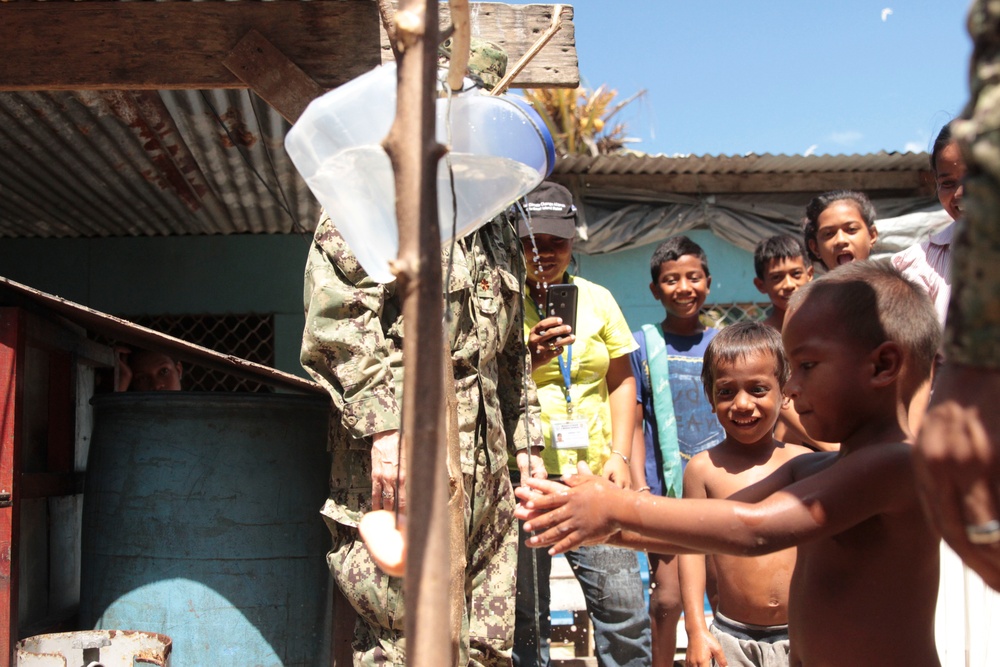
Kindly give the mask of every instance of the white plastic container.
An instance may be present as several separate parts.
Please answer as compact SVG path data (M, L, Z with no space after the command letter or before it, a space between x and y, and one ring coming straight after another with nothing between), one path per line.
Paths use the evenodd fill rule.
M398 227L395 214L394 178L389 158L380 145L395 116L396 94L395 65L389 63L314 100L286 136L285 145L291 159L370 277L379 282L393 281L388 262L398 255ZM537 186L554 167L554 146L547 128L530 106L514 97L494 97L475 91L437 100L437 139L452 149L439 163L437 176L439 220L442 242L451 239L454 222L457 237L467 235ZM457 218L453 213L449 163L454 175Z

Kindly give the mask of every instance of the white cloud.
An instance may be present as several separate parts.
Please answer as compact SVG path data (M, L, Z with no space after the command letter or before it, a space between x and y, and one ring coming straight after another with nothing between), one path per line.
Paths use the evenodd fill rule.
M893 14L893 10L887 7L883 9L882 8L881 17L882 22L886 22L888 17Z
M819 147L819 145L817 144L813 144L802 154L805 156L810 156L815 154Z
M905 144L903 150L905 152L909 152L918 153L926 151L925 142L911 141Z
M855 130L848 130L846 131L832 133L828 138L833 142L844 146L848 146L856 143L862 139L864 135L860 132Z

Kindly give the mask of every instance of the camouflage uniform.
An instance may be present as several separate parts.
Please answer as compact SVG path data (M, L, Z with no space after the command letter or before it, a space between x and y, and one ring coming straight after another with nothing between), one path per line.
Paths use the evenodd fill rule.
M542 444L538 405L528 369L529 360L523 340L520 284L524 265L516 232L507 219L501 216L456 244L455 259L444 304L451 315L449 335L457 396L462 471L465 483L467 540L466 599L461 663L508 666L512 641L517 525L513 519L514 499L506 465L508 452ZM369 279L327 216L318 225L308 258L305 277L306 324L301 355L302 366L329 391L335 408L331 421L329 442L333 455L329 499L321 510L334 539L327 561L342 591L360 614L353 644L356 664L404 664L402 580L385 576L372 562L355 529L361 515L371 507L371 435L401 427L403 323L395 283L378 284ZM443 261L447 268L449 244L444 244Z
M949 308L946 335L947 359L976 367L1000 369L1000 283L1000 148L1000 81L997 76L1000 66L1000 4L979 0L970 9L968 27L974 43L970 82L972 97L961 118L952 122L953 135L962 147L968 167L963 204L966 222L960 223L952 247L952 296Z

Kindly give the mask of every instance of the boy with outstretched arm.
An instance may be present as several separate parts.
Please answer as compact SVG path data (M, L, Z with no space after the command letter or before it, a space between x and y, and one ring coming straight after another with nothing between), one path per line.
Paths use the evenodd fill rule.
M723 329L711 342L705 354L702 375L704 390L727 436L720 444L691 458L684 475L684 498L725 498L767 477L792 458L812 451L799 445L785 445L771 435L783 401L782 390L790 374L778 331L760 322L742 322ZM795 561L795 549L790 548L750 558L723 554L710 555L690 554L680 556L680 580L688 642L685 658L687 667L709 667L713 665L776 667L789 664L788 611L789 584ZM707 628L703 608L706 579L706 559L713 560L718 600L712 629Z
M655 551L694 552L753 556L798 546L789 599L790 664L796 667L906 665L910 667L938 667L933 625L938 579L938 542L921 511L911 465L911 440L905 410L914 390L910 378L928 375L941 337L936 315L927 295L884 262L858 262L842 267L801 288L792 298L783 329L783 344L792 369L786 389L809 431L825 441L841 441L841 451L809 453L794 458L768 477L726 499L666 499L619 489L596 477L569 477L569 486L532 480L519 494L523 503L517 512L533 533L529 546L549 546L554 554L584 543L606 542Z
M754 253L755 287L770 300L772 308L764 323L781 331L790 299L798 289L812 280L814 270L805 247L800 239L786 234L779 234L764 239L757 244ZM774 434L777 439L786 443L803 445L818 451L836 451L837 444L820 441L806 433L796 412L790 401L785 401L780 412Z

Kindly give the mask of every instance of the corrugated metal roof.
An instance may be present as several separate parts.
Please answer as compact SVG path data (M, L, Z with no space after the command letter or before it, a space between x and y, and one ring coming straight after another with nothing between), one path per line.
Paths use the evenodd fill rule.
M247 90L217 90L209 91L101 91L0 93L0 237L78 237L256 233L286 233L314 226L319 208L283 150L283 139L289 125L266 104Z
M582 156L563 158L557 164L553 173L563 175L596 174L608 175L655 174L729 174L857 172L924 171L928 169L928 155L924 153L880 153L864 155L759 155L753 154L742 156L650 156L646 155Z
M248 90L186 91L101 91L0 93L0 237L38 237L42 238L291 233L313 230L320 208L287 156L282 142L290 126L278 113ZM665 157L636 155L564 158L557 164L554 176L675 174L720 175L847 172L926 171L927 154L878 153L873 155L809 156L762 155Z

